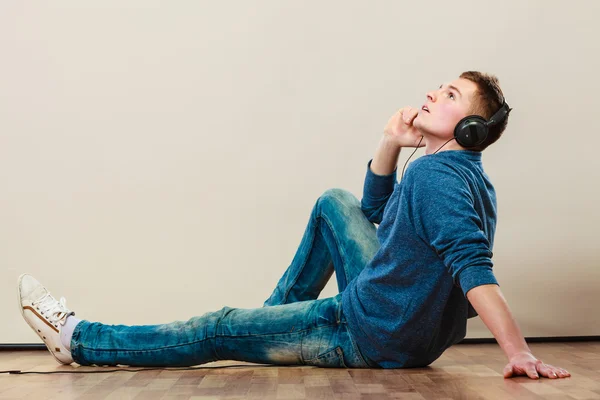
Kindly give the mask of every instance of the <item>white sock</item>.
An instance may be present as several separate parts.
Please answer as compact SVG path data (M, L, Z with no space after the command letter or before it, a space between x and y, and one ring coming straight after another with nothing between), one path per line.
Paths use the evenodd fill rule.
M66 320L65 324L62 328L60 334L61 343L70 351L71 350L70 345L74 330L76 326L81 320L72 315L69 315Z

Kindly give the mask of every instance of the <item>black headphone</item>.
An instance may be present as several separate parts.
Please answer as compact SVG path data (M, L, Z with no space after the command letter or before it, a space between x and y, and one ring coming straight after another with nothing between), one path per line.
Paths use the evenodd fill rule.
M504 120L510 112L512 110L504 100L501 108L487 121L482 117L478 115L470 115L465 117L459 121L454 130L454 137L461 146L467 148L474 147L484 142L489 132L489 128L498 124Z

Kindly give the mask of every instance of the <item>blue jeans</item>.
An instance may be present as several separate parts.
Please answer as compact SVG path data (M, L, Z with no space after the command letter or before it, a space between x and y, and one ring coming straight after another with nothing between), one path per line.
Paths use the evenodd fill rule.
M375 254L380 245L376 236L376 228L362 213L359 200L350 192L336 188L327 190L317 200L295 257L262 307L249 309L227 307L182 321L156 325L129 326L125 325L110 325L83 320L75 328L71 343L71 351L75 362L81 365L114 365L175 367L196 365L219 360L236 360L257 363L283 365L311 365L321 367L356 368L379 368L364 358L350 333L342 310L341 293L352 279L356 277ZM335 270L339 293L332 297L316 299Z

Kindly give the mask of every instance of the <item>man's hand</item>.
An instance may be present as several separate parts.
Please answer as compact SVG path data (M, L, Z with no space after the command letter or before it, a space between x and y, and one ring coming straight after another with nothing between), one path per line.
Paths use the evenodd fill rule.
M417 117L418 113L416 109L409 107L404 107L394 114L389 120L384 129L384 135L388 137L396 144L401 147L423 147L426 145L420 132L417 128L413 126L413 120Z
M529 352L522 352L514 355L504 369L503 373L505 378L509 378L513 376L526 375L532 379L538 379L540 375L550 378L562 378L572 376L569 372L563 369L544 363L536 358Z

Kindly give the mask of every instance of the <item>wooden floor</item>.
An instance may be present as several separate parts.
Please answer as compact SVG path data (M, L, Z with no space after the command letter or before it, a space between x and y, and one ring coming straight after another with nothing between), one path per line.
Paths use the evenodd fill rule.
M0 375L0 399L255 399L514 399L600 399L600 342L574 342L570 343L529 343L534 355L546 363L564 368L572 374L571 378L533 380L523 376L509 379L503 379L502 371L507 362L498 344L465 344L453 346L427 368L411 369L333 369L308 366L280 367L234 361L222 361L204 364L207 368L190 371L168 371L118 372L94 374ZM17 351L13 352L0 352L0 370L19 369L24 371L89 370L102 370L96 367L60 366L47 351ZM241 367L214 368L212 367L241 365Z

